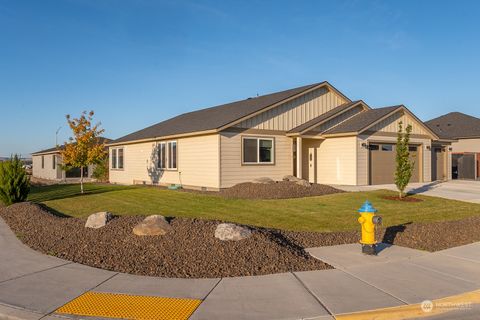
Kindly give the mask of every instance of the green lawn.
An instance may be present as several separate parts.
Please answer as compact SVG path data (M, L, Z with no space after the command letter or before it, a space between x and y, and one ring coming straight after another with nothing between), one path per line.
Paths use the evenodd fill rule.
M293 230L328 231L348 230L358 228L356 211L366 199L370 200L379 211L385 226L394 225L411 222L420 222L450 220L455 220L474 215L480 215L480 205L424 196L418 196L426 201L415 203L401 203L397 201L385 200L381 196L395 194L389 191L379 191L355 193L344 193L318 197L280 200L239 200L225 199L217 196L166 190L150 187L85 184L87 195L79 195L79 185L58 185L33 188L28 200L44 204L60 213L76 217L85 217L92 213L100 211L109 211L119 215L136 215L161 214L166 216L193 217L207 219L216 219L246 224Z

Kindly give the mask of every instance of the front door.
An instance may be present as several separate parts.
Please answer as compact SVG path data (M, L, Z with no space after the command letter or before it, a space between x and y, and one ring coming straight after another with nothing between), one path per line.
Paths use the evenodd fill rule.
M315 166L316 158L316 148L311 147L309 148L308 149L308 163L309 167L308 174L309 172L308 178L310 183L316 183L316 164Z

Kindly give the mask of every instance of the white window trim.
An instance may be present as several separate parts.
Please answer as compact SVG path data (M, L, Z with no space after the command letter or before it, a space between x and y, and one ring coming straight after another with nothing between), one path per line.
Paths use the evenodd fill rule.
M125 148L123 147L120 147L116 148L112 148L111 151L111 159L109 160L110 164L110 168L113 170L117 170L120 171L124 170L125 166ZM118 150L119 150L122 149L123 151L123 163L122 168L119 168L119 161ZM115 167L113 164L113 154L115 151Z
M168 140L170 141L166 141L158 142L158 152L157 150L159 157L157 164L156 163L157 169L164 171L177 171L178 169L178 141L176 140ZM170 167L171 154L171 150L173 145L172 143L175 143L176 147L175 156L176 162L176 166L174 167ZM164 144L164 149L166 153L165 158L165 160L164 167L159 166L161 158L160 152L162 144L163 146Z
M274 165L275 163L275 138L271 137L246 136L242 136L241 155L241 161L242 165ZM257 140L257 162L245 162L244 159L244 140L246 139ZM272 143L272 154L271 161L269 162L260 162L260 140L270 140Z

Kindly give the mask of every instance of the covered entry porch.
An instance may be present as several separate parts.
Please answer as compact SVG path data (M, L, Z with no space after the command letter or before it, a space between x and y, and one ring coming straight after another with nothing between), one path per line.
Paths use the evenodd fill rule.
M293 138L293 172L296 177L307 180L311 183L357 185L356 159L356 145L357 141L356 137L347 137L331 139L327 139L316 136L306 136L304 135Z

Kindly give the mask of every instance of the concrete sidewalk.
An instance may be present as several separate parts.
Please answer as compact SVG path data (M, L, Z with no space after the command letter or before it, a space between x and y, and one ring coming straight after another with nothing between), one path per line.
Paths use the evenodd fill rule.
M458 180L453 180L445 182L415 183L410 183L406 189L406 192L414 194L418 194L468 202L475 203L480 203L480 181ZM383 189L397 191L395 184L386 184L384 185L354 186L334 185L334 187L345 191L354 192L379 190Z
M470 293L480 288L480 243L449 249L441 252L431 253L394 246L384 246L377 257L363 256L358 244L308 249L310 254L336 267L332 270L287 273L261 276L214 279L173 279L136 276L92 268L40 254L24 246L15 236L0 218L0 319L41 319L80 318L55 312L61 307L88 293L124 294L133 296L196 299L200 301L198 308L194 309L190 319L354 319L359 316L367 320L370 313L357 313L372 310L392 315L405 314L406 307L421 313L420 306L411 306L425 301L454 296L456 301L480 299L480 292ZM448 315L468 318L477 308L476 304L467 309L443 313L432 312L430 316L448 320Z

